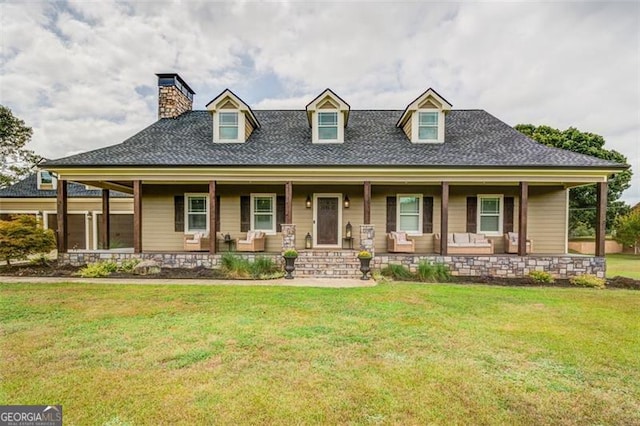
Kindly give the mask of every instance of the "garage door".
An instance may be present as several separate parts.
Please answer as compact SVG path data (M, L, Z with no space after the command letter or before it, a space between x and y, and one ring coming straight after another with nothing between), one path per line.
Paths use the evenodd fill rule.
M84 214L68 214L67 217L68 223L67 228L68 249L72 250L79 249L87 249L86 244L86 218ZM57 232L57 214L48 214L48 228Z
M121 248L133 248L133 214L109 214L110 222L110 249ZM102 247L101 228L102 230L102 214L97 214L98 248Z

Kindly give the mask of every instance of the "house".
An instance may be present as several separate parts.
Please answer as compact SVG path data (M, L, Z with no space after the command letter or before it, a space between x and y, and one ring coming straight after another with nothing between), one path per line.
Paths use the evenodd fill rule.
M46 170L40 170L35 173L9 187L0 189L0 220L9 220L16 215L29 215L37 217L42 223L45 229L51 229L57 232L57 208L56 203L57 187L56 177ZM99 249L105 247L104 243L105 239L101 225L102 221L102 190L75 183L69 183L68 188L67 237L68 247L73 250ZM133 247L133 203L130 195L112 190L109 194L113 202L110 212L109 230L110 236L110 249Z
M629 166L538 144L483 110L457 110L435 90L429 89L410 102L404 110L352 110L347 101L328 88L299 110L254 110L231 90L224 90L200 111L192 110L194 92L178 74L158 74L159 120L118 145L45 162L42 168L58 176L58 218L69 209L67 181L133 194L134 222L133 253L113 253L114 260L134 256L154 259L166 266L216 266L220 260L220 251L231 250L236 240L245 238L249 230L265 233L265 255L276 257L285 249L295 247L300 253L298 272L303 275L353 275L357 249L375 252L374 267L399 262L413 267L422 259L448 263L455 274L521 276L536 268L564 277L586 272L604 275L604 218L608 177ZM574 186L598 185L598 251L595 256L569 256L567 248L568 189ZM388 253L388 232L403 231L413 242L413 253ZM472 244L481 236L491 242L488 254L459 251L449 253L454 237ZM63 231L68 225L59 220L59 258L66 262L79 262ZM204 252L185 252L185 238L210 237ZM518 233L517 254L505 254L504 233ZM108 195L102 199L108 208Z

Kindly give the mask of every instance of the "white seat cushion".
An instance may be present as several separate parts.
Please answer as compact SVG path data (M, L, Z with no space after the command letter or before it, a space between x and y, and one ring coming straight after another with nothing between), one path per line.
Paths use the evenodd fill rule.
M470 237L468 233L455 233L454 232L453 237L455 243L458 244L463 243L461 244L469 243L470 241Z

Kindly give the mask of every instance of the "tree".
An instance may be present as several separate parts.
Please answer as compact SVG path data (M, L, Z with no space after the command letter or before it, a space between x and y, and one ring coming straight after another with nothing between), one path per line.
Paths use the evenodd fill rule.
M14 116L10 109L0 104L0 157L4 159L0 166L0 188L8 186L24 178L33 172L37 164L42 158L30 150L24 148L26 144L30 141L32 134L32 129L26 126L24 121Z
M572 127L562 131L548 126L536 126L529 124L520 124L515 126L517 130L529 137L545 145L592 156L622 164L627 164L627 158L622 154L614 150L604 149L605 141L602 136L587 132L582 132ZM597 197L595 184L582 187L572 188L569 195L570 205L569 230L570 234L583 233L585 229L595 232L596 226L596 209ZM624 202L619 200L622 194L630 185L632 174L631 169L626 169L611 177L608 182L607 210L606 227L608 231L612 230L618 216L628 213L631 208Z
M9 266L11 259L21 260L32 254L46 254L55 248L55 237L52 230L43 229L35 217L26 215L13 216L12 220L0 220L0 258L4 259Z
M634 246L634 253L637 254L640 252L640 209L629 212L627 215L618 217L616 221L615 228L616 231L615 236L616 241L626 246Z

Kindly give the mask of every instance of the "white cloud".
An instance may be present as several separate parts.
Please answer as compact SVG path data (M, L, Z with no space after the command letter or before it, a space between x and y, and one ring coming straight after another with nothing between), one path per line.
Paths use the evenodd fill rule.
M331 87L354 108L402 108L428 87L433 87L458 108L483 108L512 125L525 122L564 128L571 126L604 135L608 146L625 154L637 172L631 189L624 196L630 202L640 202L640 5L636 3L537 3L485 2L481 3L399 2L390 3L334 2L320 3L298 2L276 3L239 2L138 2L8 2L0 3L0 100L34 128L33 149L51 158L117 143L156 120L155 72L179 72L197 93L195 108L200 108L227 86L257 108L301 108L324 88Z

